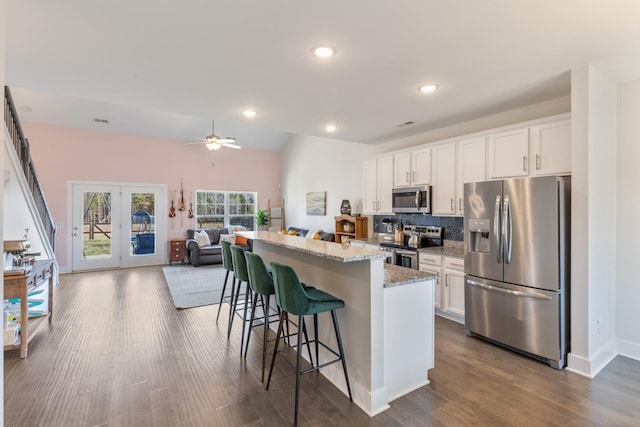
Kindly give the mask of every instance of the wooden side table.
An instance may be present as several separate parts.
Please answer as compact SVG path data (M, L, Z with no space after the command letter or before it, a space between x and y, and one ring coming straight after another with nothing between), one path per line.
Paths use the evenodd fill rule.
M48 318L48 323L51 323L53 310L53 260L38 260L29 272L18 275L4 275L4 299L20 298L21 302L21 323L20 342L14 345L4 345L4 351L20 348L20 358L27 358L28 344L36 334L44 322L43 320ZM28 300L28 292L33 290L46 280L48 288L48 304L47 311L44 315L34 318L29 318L27 298Z
M173 262L180 262L184 264L186 253L186 239L174 239L169 241L169 265L172 265Z

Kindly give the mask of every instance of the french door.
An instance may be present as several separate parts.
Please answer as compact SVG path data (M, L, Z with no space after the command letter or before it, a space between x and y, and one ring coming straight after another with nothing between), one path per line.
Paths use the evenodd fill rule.
M72 183L71 187L72 201L72 234L71 239L72 271L77 271L162 264L165 259L166 226L164 213L166 187L161 185L134 185L102 183Z

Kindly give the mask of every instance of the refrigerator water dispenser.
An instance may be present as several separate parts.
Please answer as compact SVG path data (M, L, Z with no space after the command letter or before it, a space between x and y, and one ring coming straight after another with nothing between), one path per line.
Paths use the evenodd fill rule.
M490 253L490 219L468 219L468 228L469 234L468 238L469 246L468 250L471 252L483 252Z

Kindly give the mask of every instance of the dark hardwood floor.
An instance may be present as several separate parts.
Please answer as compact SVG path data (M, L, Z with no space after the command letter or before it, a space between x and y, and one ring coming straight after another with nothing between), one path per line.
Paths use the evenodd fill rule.
M294 376L282 363L277 364L270 390L266 392L260 382L261 365L260 338L254 336L246 360L239 356L241 323L235 323L230 341L226 336L226 318L215 325L216 305L178 311L174 307L160 267L63 275L55 290L53 323L31 342L27 360L20 360L18 351L6 352L4 364L4 426L290 426L293 416ZM431 384L391 403L391 409L371 419L320 375L310 375L302 379L300 426L609 426L640 425L640 362L619 356L593 380L564 371L557 371L543 364L465 335L461 325L437 317L435 367L430 373Z

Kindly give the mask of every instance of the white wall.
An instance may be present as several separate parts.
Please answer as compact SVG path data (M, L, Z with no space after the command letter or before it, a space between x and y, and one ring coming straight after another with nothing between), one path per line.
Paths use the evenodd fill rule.
M363 179L363 160L371 155L373 149L367 145L324 138L294 135L283 152L282 163L282 192L285 203L286 227L293 226L303 228L319 228L333 233L335 226L333 217L340 214L340 204L343 199L349 199L352 207L352 213L362 213ZM306 192L327 191L326 216L311 216L306 214Z
M590 65L572 71L572 244L571 317L571 352L568 359L568 369L590 377L595 376L616 354L615 342L616 224L616 162L616 85Z
M617 162L617 209L616 252L617 256L616 271L617 284L616 301L616 328L617 346L619 354L640 360L640 312L639 308L640 296L640 280L638 276L638 242L640 242L640 229L638 219L640 211L640 169L638 165L640 158L640 79L618 86L618 139Z

